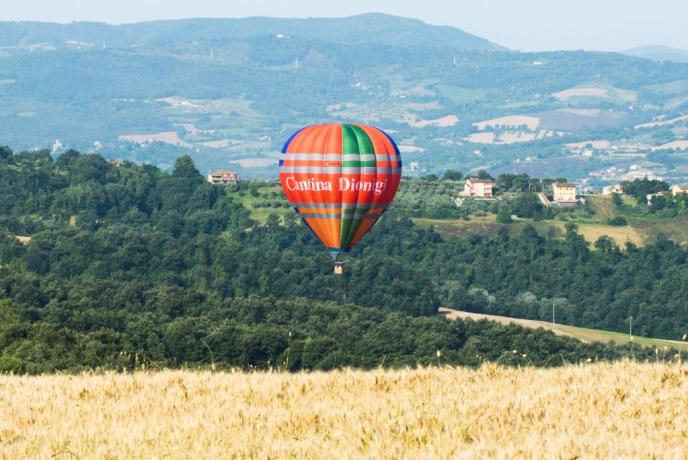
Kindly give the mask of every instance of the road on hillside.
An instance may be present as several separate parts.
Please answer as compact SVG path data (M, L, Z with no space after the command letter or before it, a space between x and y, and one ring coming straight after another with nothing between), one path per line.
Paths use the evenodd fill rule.
M623 333L578 327L561 324L555 324L544 321L523 319L462 311L446 308L440 308L438 312L450 319L490 320L505 325L513 324L524 327L535 329L541 328L551 331L556 335L574 338L585 343L596 342L604 343L612 341L618 344L623 344L631 342L644 346L654 347L660 350L676 349L677 350L688 351L688 342L680 340L660 339L637 336L633 336Z
M484 320L494 321L504 325L513 324L533 329L541 328L552 331L555 335L571 337L582 341L588 343L588 341L568 332L562 330L561 325L551 323L543 321L523 319L477 313L462 311L440 307L439 312L450 319L471 319L475 321Z

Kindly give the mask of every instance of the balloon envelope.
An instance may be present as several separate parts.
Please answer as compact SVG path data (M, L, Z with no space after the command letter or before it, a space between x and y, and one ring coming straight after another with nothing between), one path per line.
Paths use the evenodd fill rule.
M309 126L298 131L284 144L280 161L280 181L287 198L309 227L334 256L348 251L369 231L391 202L398 188L401 175L401 160L398 147L386 133L376 127L354 124L326 124Z

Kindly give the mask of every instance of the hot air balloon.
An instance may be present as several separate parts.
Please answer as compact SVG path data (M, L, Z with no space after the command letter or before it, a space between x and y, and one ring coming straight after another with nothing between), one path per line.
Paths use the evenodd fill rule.
M279 163L281 184L287 198L306 224L335 258L335 274L342 274L341 254L348 252L370 230L392 201L398 188L401 176L401 160L399 150L394 141L383 130L367 125L334 123L308 126L294 133L284 145Z

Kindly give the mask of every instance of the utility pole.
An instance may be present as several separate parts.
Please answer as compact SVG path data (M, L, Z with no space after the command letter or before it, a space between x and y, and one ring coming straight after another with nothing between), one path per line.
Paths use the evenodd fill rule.
M629 332L630 340L633 341L632 328L632 321L633 319L632 314L629 318Z

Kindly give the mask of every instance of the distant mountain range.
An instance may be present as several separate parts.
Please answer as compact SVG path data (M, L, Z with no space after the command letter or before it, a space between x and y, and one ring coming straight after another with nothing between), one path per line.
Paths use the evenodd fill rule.
M196 19L157 21L120 25L112 25L94 22L78 22L67 24L28 22L0 22L0 46L13 46L45 43L59 48L79 43L101 47L106 46L123 47L144 44L199 40L206 41L240 40L269 35L297 36L304 39L354 45L371 44L394 46L422 46L447 47L459 50L503 51L505 48L453 27L428 25L422 21L376 13L371 13L343 18L274 18L260 17L237 19Z
M417 20L378 14L368 14L338 19L294 19L262 18L159 21L132 24L0 22L0 145L7 144L17 150L48 147L57 155L69 148L171 168L178 155L190 153L201 170L228 168L237 170L241 177L275 177L279 149L293 131L307 124L325 122L357 122L373 124L389 131L398 140L408 175L438 174L449 168L463 171L524 172L534 176L561 177L598 187L631 175L658 175L679 183L688 180L685 152L688 142L688 64L669 61L657 62L617 53L570 51L518 53L455 28L429 25Z
M658 61L688 62L688 50L674 48L663 46L654 45L652 46L646 46L634 48L623 51L623 54L638 57L650 59Z

